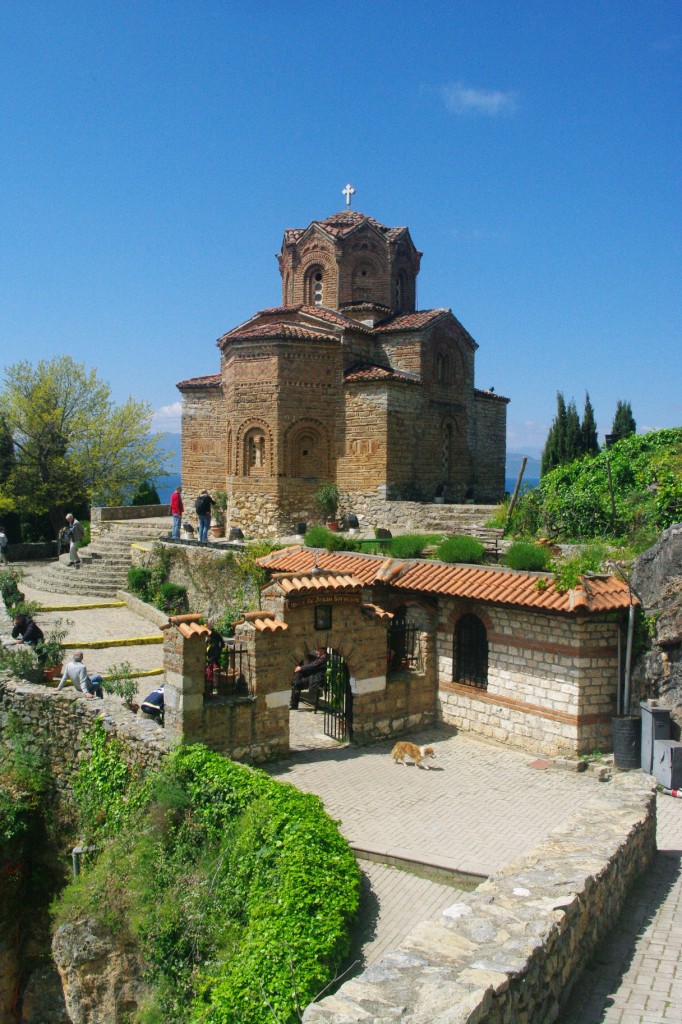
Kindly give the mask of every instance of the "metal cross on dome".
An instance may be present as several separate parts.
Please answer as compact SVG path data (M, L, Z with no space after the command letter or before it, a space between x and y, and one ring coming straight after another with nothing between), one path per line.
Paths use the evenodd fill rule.
M356 191L351 184L347 184L343 190L342 189L342 193L346 198L346 204L349 208L351 205L351 199Z

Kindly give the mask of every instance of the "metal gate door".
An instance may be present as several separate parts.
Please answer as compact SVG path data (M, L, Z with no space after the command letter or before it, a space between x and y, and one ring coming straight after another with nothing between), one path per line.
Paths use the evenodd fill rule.
M352 739L352 693L350 687L348 668L344 659L337 652L332 650L328 655L325 699L322 703L324 708L324 734L336 740Z

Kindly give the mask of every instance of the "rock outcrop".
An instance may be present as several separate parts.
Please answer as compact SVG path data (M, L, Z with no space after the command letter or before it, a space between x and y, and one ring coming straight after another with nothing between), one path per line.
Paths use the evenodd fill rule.
M637 559L633 570L632 585L647 615L655 618L655 635L650 649L638 660L633 673L633 692L659 700L660 704L671 709L674 738L679 739L682 729L682 524L675 524L664 531L657 543Z
M72 1024L122 1024L138 1009L149 989L140 981L143 967L131 945L124 937L112 934L108 929L92 919L87 918L73 924L66 924L57 929L53 938L52 953L60 975L68 1014Z

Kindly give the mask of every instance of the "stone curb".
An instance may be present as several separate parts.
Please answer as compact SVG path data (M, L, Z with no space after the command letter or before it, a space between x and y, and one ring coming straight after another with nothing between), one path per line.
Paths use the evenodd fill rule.
M45 613L66 611L75 612L86 610L108 609L125 607L125 602L121 601L103 601L105 602L79 604L61 605L40 605L40 611Z
M418 859L406 855L397 848L387 848L365 843L360 843L349 841L349 845L358 860L365 860L396 867L418 874L425 874L430 877L438 876L438 880L460 888L469 886L474 887L487 879L487 875L464 870L461 866L448 858L430 857L425 856Z
M158 636L130 638L114 638L106 640L86 641L69 640L63 644L64 648L69 650L76 649L103 649L121 647L163 644L163 635Z

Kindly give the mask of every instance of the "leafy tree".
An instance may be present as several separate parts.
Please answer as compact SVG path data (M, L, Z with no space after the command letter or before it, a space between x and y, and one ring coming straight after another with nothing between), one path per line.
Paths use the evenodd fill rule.
M581 438L581 451L583 454L594 455L599 452L599 446L597 438L597 428L593 408L590 401L589 393L586 392L584 412L580 428Z
M80 502L111 504L124 503L140 480L156 476L164 470L164 456L157 446L161 435L149 435L151 408L145 403L130 399L119 407L112 402L109 387L83 365L64 355L34 365L24 361L6 368L4 386L0 392L0 413L12 438L14 461L7 478L0 483L0 512L13 508L24 514L48 513L55 534L63 523L65 513Z
M3 416L0 414L0 483L6 481L10 474L14 464L14 447L11 433Z
M614 417L611 434L615 435L615 440L620 440L633 434L636 432L636 423L633 416L630 402L619 400L617 404L616 412Z

